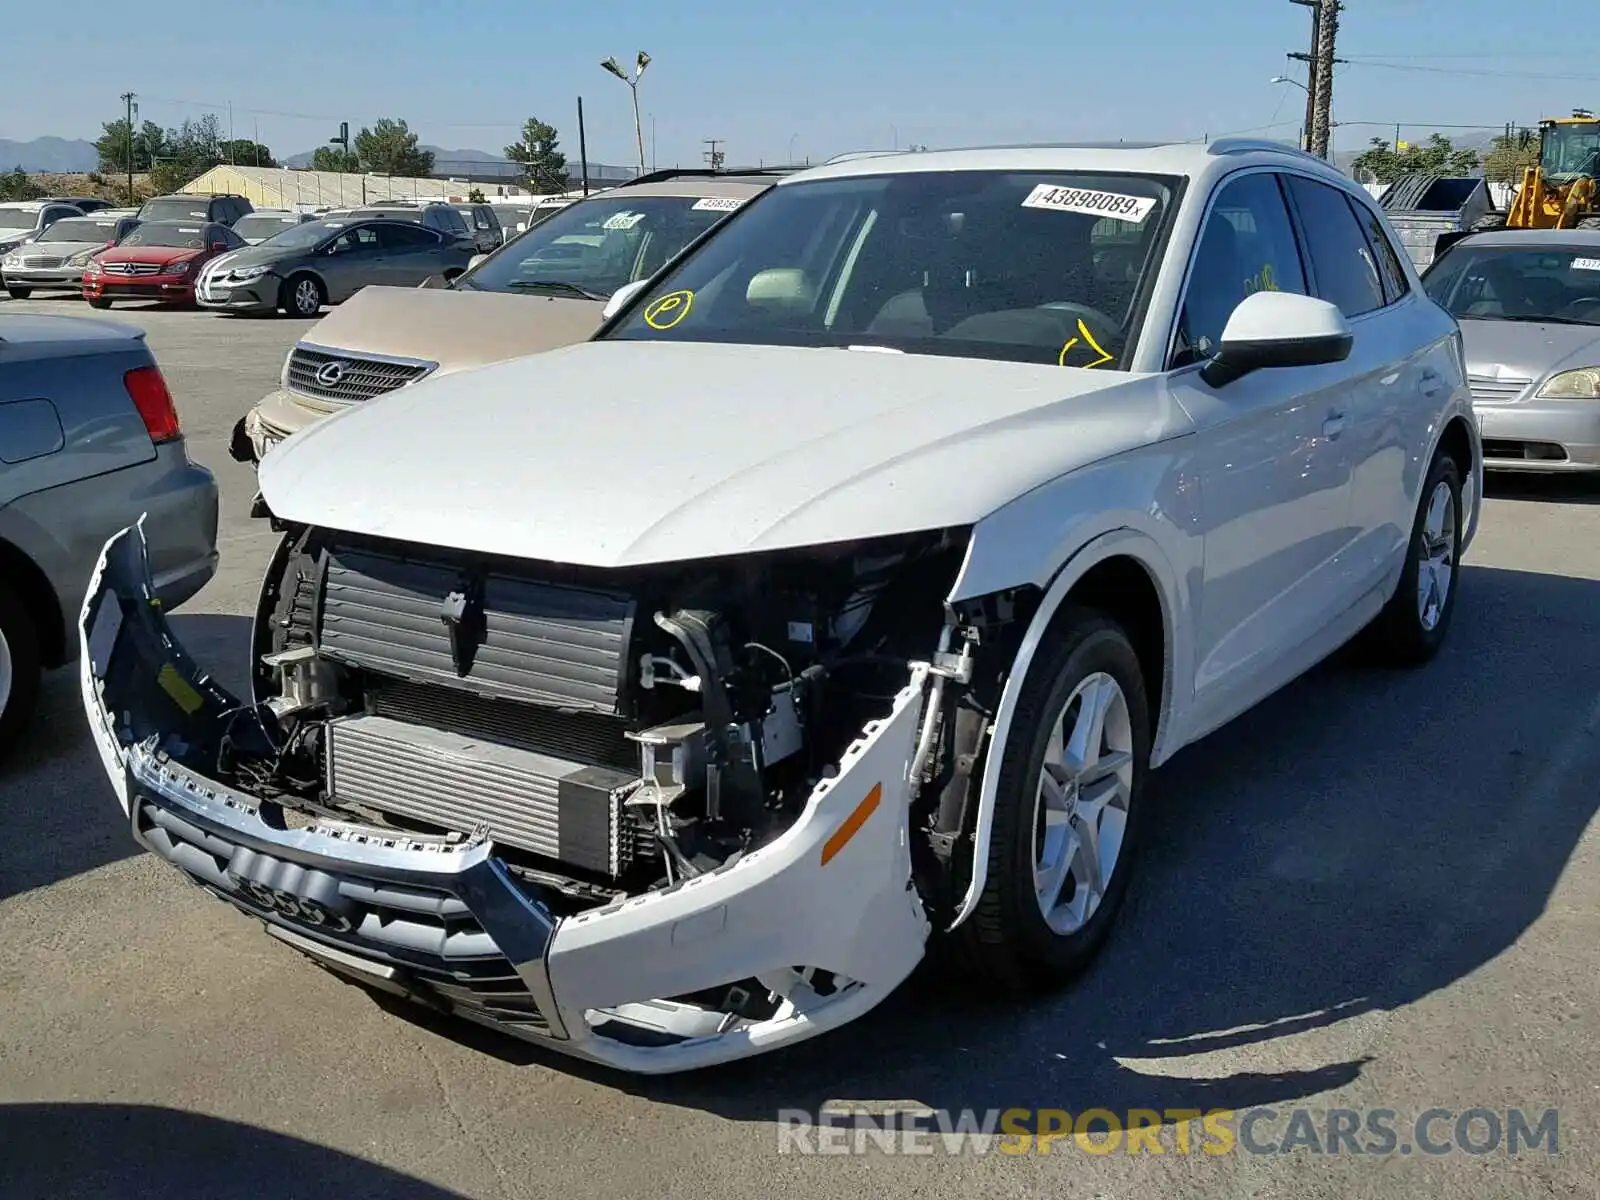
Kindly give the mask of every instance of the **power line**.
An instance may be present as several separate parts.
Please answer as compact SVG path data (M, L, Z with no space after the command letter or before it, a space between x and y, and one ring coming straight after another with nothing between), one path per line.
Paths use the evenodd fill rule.
M1600 74L1564 74L1541 71L1509 71L1482 69L1429 66L1416 63L1392 62L1372 60L1351 61L1352 66L1390 70L1395 71L1465 77L1571 81L1593 83L1600 82Z

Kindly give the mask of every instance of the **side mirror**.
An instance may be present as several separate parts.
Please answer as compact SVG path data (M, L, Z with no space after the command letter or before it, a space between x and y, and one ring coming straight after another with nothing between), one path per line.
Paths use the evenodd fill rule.
M1353 346L1353 336L1340 310L1333 304L1313 297L1281 292L1258 292L1247 297L1234 309L1223 332L1219 349L1200 374L1206 383L1217 389L1255 371L1266 368L1322 365L1345 361Z
M210 245L210 251L221 253L229 248L225 242L215 242Z
M471 256L468 261L467 270L473 270L486 260L489 256L483 253L478 253Z
M615 291L606 303L602 311L602 321L609 320L622 310L637 295L648 286L649 280L637 280L629 283Z

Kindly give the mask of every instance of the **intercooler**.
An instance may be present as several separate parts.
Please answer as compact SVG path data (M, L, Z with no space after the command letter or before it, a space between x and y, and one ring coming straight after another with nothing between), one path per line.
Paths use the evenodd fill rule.
M381 716L362 716L331 721L327 727L327 787L335 804L356 804L439 828L467 833L484 827L496 842L615 877L638 856L637 835L622 802L638 781L638 773L579 763L530 750Z

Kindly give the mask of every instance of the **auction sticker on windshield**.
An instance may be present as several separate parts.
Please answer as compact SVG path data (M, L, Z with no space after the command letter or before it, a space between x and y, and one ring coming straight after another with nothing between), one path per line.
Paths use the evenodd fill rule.
M1022 202L1023 207L1043 209L1107 217L1133 223L1142 223L1156 204L1156 199L1093 190L1040 184Z
M1600 271L1600 259L1590 258L1575 258L1570 265L1572 269L1577 270Z
M744 203L743 199L735 197L708 197L697 200L691 209L698 211L722 211L727 212L736 210Z
M606 230L629 230L638 225L645 217L645 213L622 212L607 218L601 227Z

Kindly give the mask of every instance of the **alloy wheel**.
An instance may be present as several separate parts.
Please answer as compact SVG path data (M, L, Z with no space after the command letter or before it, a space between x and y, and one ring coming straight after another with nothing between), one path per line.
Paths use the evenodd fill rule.
M306 315L313 315L320 308L320 298L316 283L310 279L300 280L295 289L294 298L296 307L299 312Z
M0 629L0 714L4 714L11 697L15 670L11 648L3 631Z
M1033 854L1035 896L1048 926L1058 935L1071 935L1082 929L1097 911L1117 866L1127 829L1134 772L1132 725L1127 698L1112 675L1099 671L1080 681L1053 718L1039 777L1034 813Z
M1423 629L1430 632L1437 627L1445 611L1453 581L1456 540L1456 516L1453 490L1448 481L1439 480L1430 496L1422 527L1418 551L1417 596L1418 616Z

